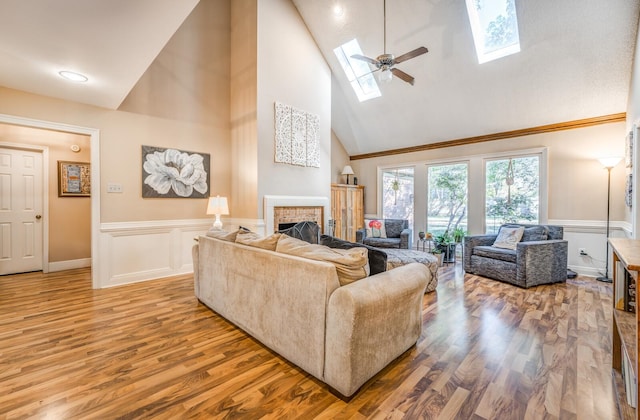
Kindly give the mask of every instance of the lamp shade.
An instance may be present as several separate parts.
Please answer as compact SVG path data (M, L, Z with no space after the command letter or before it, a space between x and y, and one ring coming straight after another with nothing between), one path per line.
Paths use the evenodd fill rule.
M218 196L209 198L207 210L206 215L228 215L229 213L228 202L226 197L222 197Z
M341 174L344 175L352 175L355 173L350 165L345 165L343 169Z
M601 164L606 168L612 168L616 166L622 159L622 157L607 157L605 158L600 158L598 159Z

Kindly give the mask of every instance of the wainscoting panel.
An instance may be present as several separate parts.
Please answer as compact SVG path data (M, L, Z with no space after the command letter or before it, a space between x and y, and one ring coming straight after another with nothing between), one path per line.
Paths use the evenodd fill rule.
M151 221L116 223L105 223L101 225L100 252L100 288L120 285L188 273L193 271L191 252L195 237L205 233L211 226L211 221L207 219L190 220Z
M578 220L548 220L549 224L564 226L564 237L568 242L568 268L582 275L597 277L605 274L606 258L609 258L609 276L612 276L611 249L607 248L606 233L606 223L602 221ZM631 224L621 221L612 221L610 224L610 237L629 237L631 233ZM582 256L578 253L580 248L584 248L587 254L586 256Z
M193 272L192 249L197 237L205 234L212 226L213 218L206 219L150 221L135 222L101 223L100 230L99 280L98 288L103 288L189 273ZM242 225L260 233L264 230L264 221L257 220L222 218L224 230L233 230Z

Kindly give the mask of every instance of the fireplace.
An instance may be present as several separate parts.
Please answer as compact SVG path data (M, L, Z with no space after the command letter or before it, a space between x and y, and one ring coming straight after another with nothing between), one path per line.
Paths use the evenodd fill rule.
M330 215L329 199L325 197L283 196L265 196L264 201L265 234L270 234L279 229L279 225L295 223L303 221L314 221L318 223L321 232L325 232L326 223Z

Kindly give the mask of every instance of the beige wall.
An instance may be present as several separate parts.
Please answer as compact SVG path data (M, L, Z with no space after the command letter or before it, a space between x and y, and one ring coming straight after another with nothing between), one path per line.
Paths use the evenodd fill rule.
M342 144L338 138L332 130L331 135L331 183L346 183L346 176L341 175L343 167L349 164L349 156Z
M206 199L142 199L141 194L142 171L141 166L141 145L177 148L211 154L211 193L216 194L227 194L230 189L229 72L228 67L229 57L229 6L229 0L202 0L168 44L122 105L123 110L115 111L41 96L0 87L0 113L91 128L100 129L101 203L101 222L192 219L205 217ZM106 185L111 182L123 184L123 193L106 194ZM195 51L191 41L199 36L202 44Z
M331 170L331 74L328 66L292 2L288 0L261 0L258 4L258 49L257 124L258 146L258 215L262 217L262 198L266 195L321 196L329 198L330 194ZM319 140L320 168L295 166L274 162L275 106L276 101L292 106L319 116L320 124Z
M233 217L256 219L258 215L258 158L257 109L257 0L234 0L231 4L230 101L231 117L231 154L230 158L232 175L231 185L230 212Z
M90 162L90 141L89 136L61 132L23 127L0 123L0 142L14 143L44 146L48 148L49 154L48 166L49 170L45 176L48 181L49 219L49 262L54 262L91 258L91 220L90 197L58 197L58 182L57 161ZM82 149L76 154L70 150L70 145L78 145Z
M352 165L361 185L365 185L365 212L369 214L377 214L378 195L376 189L378 166L411 163L422 164L438 160L453 161L470 156L544 147L548 149L549 198L548 207L548 218L556 220L606 220L607 173L596 159L604 156L623 155L625 130L625 123L613 123L585 128L541 134L464 146L439 149L428 151L353 161ZM625 221L624 189L625 181L625 165L621 163L612 170L611 221ZM426 202L425 184L424 180L416 180L416 185L422 185L415 191L416 210L421 202ZM470 180L470 188L480 188L480 184L473 184L475 180ZM475 233L481 228L476 226L469 229ZM420 217L416 213L416 223Z

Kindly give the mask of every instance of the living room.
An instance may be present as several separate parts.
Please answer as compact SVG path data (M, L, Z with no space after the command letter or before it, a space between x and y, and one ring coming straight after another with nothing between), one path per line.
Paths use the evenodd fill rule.
M149 52L148 63L120 97L111 102L88 103L73 99L77 86L57 92L35 93L38 89L25 85L0 83L0 124L84 135L93 175L88 231L79 238L86 243L79 252L67 253L59 242L51 244L46 263L63 267L90 266L93 288L103 288L190 273L193 269L190 252L194 236L209 229L212 220L205 215L206 199L142 198L141 146L172 147L211 155L210 192L229 198L230 215L222 217L226 227L247 226L256 231L265 231L264 196L330 196L330 183L343 183L342 167L351 164L360 184L365 186L365 214L379 217L378 177L381 169L408 166L415 167L414 232L426 225L426 164L476 159L534 149L547 149L547 207L541 220L565 226L565 237L569 242L569 267L582 274L596 276L604 269L607 213L607 173L596 159L610 154L625 155L625 138L640 118L640 70L630 65L640 59L636 43L638 6L633 4L634 24L632 42L625 44L629 84L622 89L628 96L625 106L583 116L589 124L569 124L580 119L568 111L551 120L498 130L504 132L558 124L556 131L539 130L506 138L463 144L445 142L497 132L488 127L465 136L451 135L441 137L442 147L367 157L368 149L347 149L331 126L335 113L350 113L342 102L347 92L335 88L336 77L293 2L280 0L266 2L205 0L192 2L192 10L182 11L182 19L158 50ZM320 117L320 168L275 164L274 160L274 102L290 104ZM637 202L634 194L632 208L625 205L625 182L629 169L622 162L611 171L611 235L635 237ZM474 120L474 110L462 107L453 114L457 123L480 127L485 123ZM481 233L482 216L469 212L469 233ZM481 165L474 166L469 192L480 192ZM11 130L0 131L2 143L16 143ZM436 44L429 45L428 62L438 59ZM384 152L406 146L391 138ZM482 207L480 196L473 196L468 206ZM120 192L107 192L109 184L120 185ZM578 248L587 248L590 258L580 257ZM409 89L395 80L389 88ZM58 140L48 140L40 143L52 148ZM567 108L575 105L574 97L564 101ZM50 181L56 184L56 173L50 171ZM44 11L32 11L41 19ZM50 219L48 230L57 224ZM57 167L53 159L48 169Z

